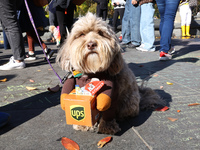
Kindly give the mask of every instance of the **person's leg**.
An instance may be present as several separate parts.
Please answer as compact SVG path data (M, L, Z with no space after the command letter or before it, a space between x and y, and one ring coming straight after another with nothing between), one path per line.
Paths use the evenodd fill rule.
M105 22L107 18L107 11L109 10L105 9L103 10L102 11L102 18Z
M174 21L178 7L180 0L157 0L157 4L161 17L161 23L160 28L161 33L160 46L161 47L160 51L166 52L167 54L171 47L171 39L174 25Z
M32 36L32 31L27 31L29 32L26 32L28 44L29 50L29 52L34 53L35 50L34 45L34 40Z
M117 30L117 23L118 13L118 9L114 9L113 19L112 23L113 29L116 33Z
M141 5L141 10L140 31L142 43L144 45L143 48L147 50L155 50L154 43L155 39L154 28L154 22L153 18L155 9L153 7L153 3L146 3Z
M65 20L65 9L64 9L59 6L57 6L56 9L56 14L59 27L61 37L61 41L59 42L62 44L66 38L67 33L66 28L64 24Z
M25 68L24 57L25 59L25 51L23 39L21 30L17 21L17 13L16 9L17 3L20 3L20 0L19 2L16 0L1 0L0 3L0 21L5 32L12 50L13 54L10 59L9 62L1 66L0 65L0 70L4 70L21 69Z
M3 31L3 35L4 45L4 49L10 49L10 45L8 41L7 37L4 30Z
M96 13L97 17L100 17L100 6L101 5L97 4Z
M72 27L72 26L74 22L74 11L76 7L73 3L70 3L67 9L67 15L65 17L65 24L67 27L70 32Z
M28 36L32 41L36 43L40 46L40 42L41 42L42 46L43 49L47 48L46 44L44 43L40 37L39 36L40 41L39 43L39 41L36 34L34 30L30 30L32 31L27 31ZM29 48L31 48L30 51L34 51L34 43L31 42L30 44L31 44Z
M122 9L118 9L120 18L120 25L122 25L122 21L124 14L125 8L120 8Z
M132 15L131 13L131 9L130 11L131 7L131 0L127 0L125 6L125 10L124 15L122 21L122 43L130 43L131 41L131 37L130 22L130 16Z
M1 0L0 3L0 19L2 23L2 26L5 32L11 47L13 54L15 60L20 61L20 62L24 60L25 52L24 43L21 30L20 28L17 20L16 7L17 0L10 1L6 0Z
M130 22L131 38L131 43L135 46L139 46L141 43L140 28L140 20L141 8L138 4L137 6L131 5L130 14L131 14L129 20L130 18Z
M32 36L32 31L27 31L29 32L26 32L27 37L28 45L29 50L27 55L26 56L25 60L35 60L36 59L35 55L34 40Z
M40 44L41 41L42 47L43 48L45 53L46 53L48 59L50 59L53 55L55 52L49 48L47 46L42 40L39 36L40 41L40 42L39 42L39 41L36 34L34 30L32 30L27 32L30 39L30 46L33 46L33 47L29 47L29 50L34 50L34 46L34 45L33 41L39 45L40 47ZM36 59L32 59L30 60L34 60ZM43 58L46 59L46 58L47 57ZM32 43L31 41L32 39Z
M191 36L190 33L190 27L192 15L191 7L190 9L189 5L187 5L187 12L186 25L186 36L190 37Z
M185 31L186 25L185 27L186 23L186 15L185 6L187 5L181 5L180 7L179 5L179 9L181 20L181 24L182 36L185 37L186 36Z

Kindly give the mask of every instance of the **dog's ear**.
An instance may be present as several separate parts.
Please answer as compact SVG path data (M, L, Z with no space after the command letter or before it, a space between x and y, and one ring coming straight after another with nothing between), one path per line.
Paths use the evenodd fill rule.
M122 58L121 52L119 52L115 55L114 59L111 64L109 68L108 67L108 71L111 76L115 75L119 73L123 67L124 63L123 56Z

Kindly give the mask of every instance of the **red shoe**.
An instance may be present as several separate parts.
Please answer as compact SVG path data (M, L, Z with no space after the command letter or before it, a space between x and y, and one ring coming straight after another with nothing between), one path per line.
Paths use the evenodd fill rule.
M164 60L168 60L172 59L172 55L169 54L162 51L161 50L159 60L162 60L160 61Z
M122 35L119 36L119 41L122 41Z

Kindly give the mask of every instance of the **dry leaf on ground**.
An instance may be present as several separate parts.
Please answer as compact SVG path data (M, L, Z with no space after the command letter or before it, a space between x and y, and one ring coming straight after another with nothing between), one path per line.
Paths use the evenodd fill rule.
M28 87L27 85L26 89L31 90L36 90L38 88L34 87Z
M173 83L169 82L165 82L169 85L173 85Z
M54 92L58 92L60 90L60 86L58 85L54 86L56 87L48 88L50 87L46 88L49 90L47 91Z
M34 82L36 82L34 80L30 79L29 81L33 83Z
M164 106L160 107L154 110L159 111L165 111L169 109L169 107L167 106Z
M64 137L62 137L61 142L64 147L68 150L79 150L80 149L78 144L74 141L68 138Z
M200 105L200 103L193 103L191 104L187 105L189 106L193 106Z
M169 120L173 122L179 119L175 118L168 117Z
M177 110L177 112L181 112L181 110Z
M159 74L154 74L153 77L157 77L158 75Z
M112 137L110 136L108 137L106 137L100 140L97 144L98 148L101 148L106 144L112 140Z
M5 79L1 79L0 82L6 82L7 80L7 78L3 78Z

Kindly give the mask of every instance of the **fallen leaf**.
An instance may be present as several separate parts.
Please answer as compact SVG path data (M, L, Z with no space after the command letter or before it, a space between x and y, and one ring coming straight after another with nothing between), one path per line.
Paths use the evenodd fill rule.
M157 74L152 75L155 77L156 77L159 75Z
M169 85L173 85L173 83L169 82L165 82Z
M169 109L169 107L167 106L164 106L160 107L154 110L159 111L165 111Z
M58 92L60 90L60 86L58 85L54 86L56 87L50 88L48 86L47 90L48 88L48 91L53 92Z
M163 89L163 86L160 86L160 89Z
M53 70L51 68L47 70Z
M6 82L7 80L7 78L3 78L5 79L1 79L0 82Z
M101 148L106 144L112 140L112 137L110 136L108 137L106 137L100 140L97 144L98 148Z
M193 103L191 104L187 105L189 106L193 106L200 105L200 103Z
M79 150L80 149L78 144L74 141L68 138L64 137L62 137L61 142L64 147L68 150Z
M28 87L27 85L26 89L31 90L36 90L38 88L34 87Z
M42 70L37 70L39 72Z
M177 110L177 112L181 112L181 110Z
M34 80L30 79L29 81L33 83L34 82L36 82Z
M168 117L169 120L173 122L179 119L175 118Z

